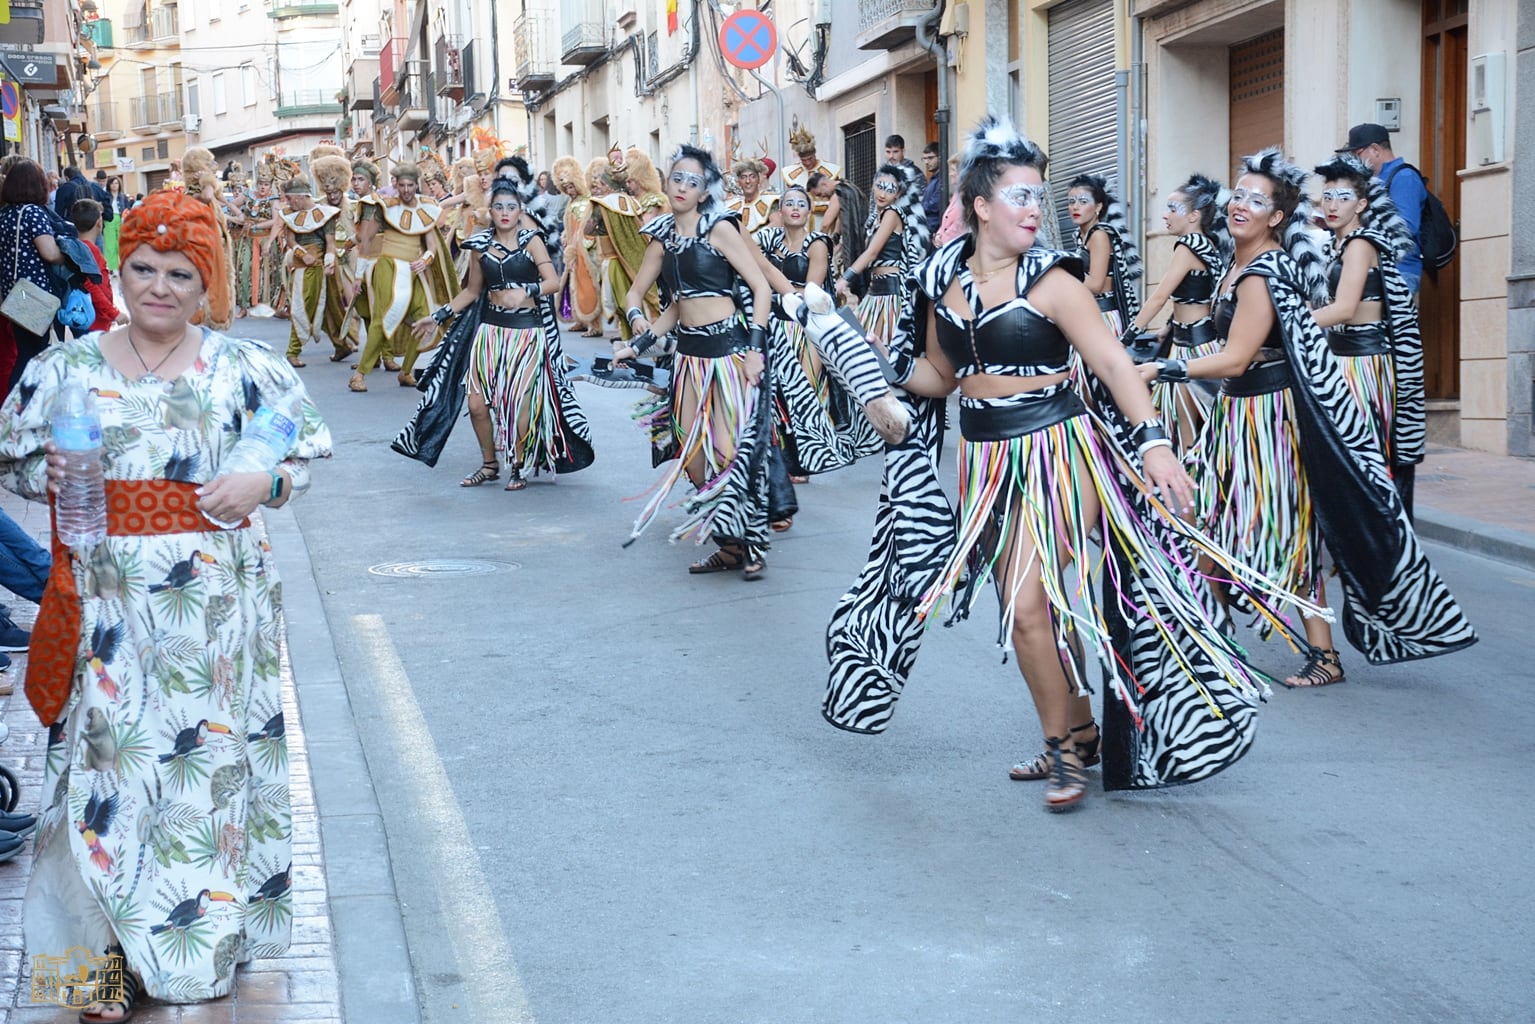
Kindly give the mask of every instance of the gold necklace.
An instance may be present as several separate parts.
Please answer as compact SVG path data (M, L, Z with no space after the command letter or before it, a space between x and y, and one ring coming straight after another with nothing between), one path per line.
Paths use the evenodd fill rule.
M153 367L149 366L134 342L130 328L126 334L126 339L131 349L139 361L144 372L139 379L140 382L152 384L163 383L157 372L185 344L186 338L184 334L182 339L164 356Z
M984 284L988 282L998 274L1012 267L1016 267L1016 262L1012 264L1003 264L989 271L982 272L974 263L969 264L972 273L979 283Z

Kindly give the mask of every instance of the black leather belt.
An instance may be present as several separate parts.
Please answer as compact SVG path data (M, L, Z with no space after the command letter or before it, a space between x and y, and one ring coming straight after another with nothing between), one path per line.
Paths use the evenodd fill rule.
M676 354L701 358L721 358L750 350L750 337L746 325L740 319L730 319L702 327L679 327L674 331L677 343Z
M543 326L542 316L538 309L502 307L487 302L481 316L481 324L510 329L535 329Z
M1209 318L1187 324L1174 322L1171 336L1173 344L1178 347L1191 348L1200 347L1219 338L1213 320Z
M1075 390L1068 386L1052 394L1041 398L1032 398L1003 406L971 407L962 404L960 410L960 428L962 437L968 441L998 441L1007 440L1047 428L1086 411L1086 407Z
M1098 308L1101 312L1119 312L1119 307L1116 297L1113 293L1109 293L1095 296Z
M1289 387L1292 381L1288 362L1278 361L1263 364L1249 369L1239 377L1226 379L1222 384L1222 392L1231 397L1253 397L1282 391Z
M1335 355L1347 357L1356 357L1389 354L1391 350L1390 339L1383 323L1362 325L1353 325L1332 328L1327 333L1328 346Z
M900 294L901 288L901 274L874 275L870 279L866 294L884 296Z

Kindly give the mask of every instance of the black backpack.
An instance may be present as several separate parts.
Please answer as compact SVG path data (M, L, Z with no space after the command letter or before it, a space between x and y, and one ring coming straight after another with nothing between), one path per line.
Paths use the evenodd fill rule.
M1392 178L1404 168L1409 168L1423 180L1426 194L1422 206L1418 231L1416 239L1426 269L1433 276L1453 259L1458 243L1456 229L1440 199L1428 187L1428 181L1417 168L1405 162L1392 169L1383 182L1388 191Z

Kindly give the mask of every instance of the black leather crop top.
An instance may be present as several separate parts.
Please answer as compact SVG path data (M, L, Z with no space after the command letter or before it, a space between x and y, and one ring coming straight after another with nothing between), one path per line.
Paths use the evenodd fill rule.
M1039 258L1047 254L1030 252L1021 259L1017 279L1019 295L990 309L981 310L977 287L968 267L961 265L956 278L970 306L971 317L963 318L940 299L936 319L937 341L960 377L981 373L1019 377L1049 375L1069 370L1071 346L1056 324L1037 310L1026 298L1030 289L1056 261ZM1063 254L1048 254L1058 259Z
M812 232L807 237L800 252L788 252L783 228L767 227L758 231L755 236L758 244L771 264L781 272L793 284L801 287L806 284L809 272L811 247L818 241L826 242L830 251L829 239L824 234ZM830 262L828 259L827 280L815 282L826 289L830 282Z
M641 229L641 233L661 243L663 247L661 286L674 299L689 299L711 297L733 297L738 276L725 257L704 237L679 237L671 216L667 214L657 218Z
M891 234L870 265L870 269L884 267L901 267L904 256L903 230L899 226ZM876 222L876 231L879 229Z
M1360 299L1360 301L1384 302L1384 287L1382 274L1378 265L1368 269ZM1342 259L1330 263L1328 271L1328 290L1331 297L1336 299L1343 269Z
M1236 309L1235 292L1229 292L1216 299L1212 309L1212 319L1216 333L1223 342L1229 340L1229 333ZM1284 342L1277 314L1262 348L1275 350L1281 355L1284 351ZM1268 361L1262 354L1255 362Z
M1178 304L1209 304L1213 299L1215 287L1214 275L1205 269L1188 272L1171 294L1172 301Z
M524 249L509 250L497 242L493 242L478 253L485 291L494 291L536 284L540 278L538 267ZM523 229L519 234L519 244L525 245L529 237L537 234L530 229Z

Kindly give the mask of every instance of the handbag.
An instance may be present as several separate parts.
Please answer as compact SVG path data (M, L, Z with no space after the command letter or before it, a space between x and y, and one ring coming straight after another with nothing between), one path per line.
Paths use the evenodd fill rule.
M36 336L46 336L60 307L60 299L30 280L19 278L19 254L23 241L20 237L19 212L17 218L15 255L13 261L13 276L17 279L0 306L0 313L27 332Z

